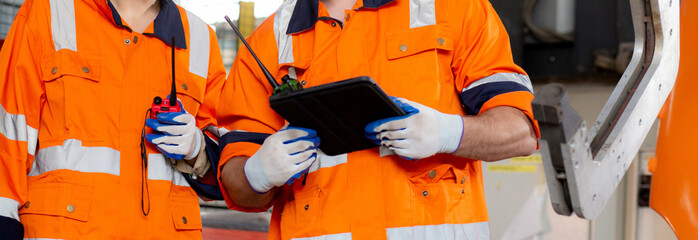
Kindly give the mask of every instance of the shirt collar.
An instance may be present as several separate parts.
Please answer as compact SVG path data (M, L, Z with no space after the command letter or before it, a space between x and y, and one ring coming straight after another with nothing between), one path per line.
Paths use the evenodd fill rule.
M152 25L152 31L148 32L148 30L142 34L149 35L153 35L169 45L171 43L173 36L175 39L175 46L179 48L185 49L187 48L183 24L179 9L175 3L171 0L160 0L161 9L154 21ZM99 0L97 1L103 4L106 2L107 8L101 7L103 12L112 18L114 24L119 27L123 27L131 30L123 21L110 0Z
M313 27L318 20L318 14L319 0L298 0L298 1L293 11L286 34L291 34L298 33L309 29ZM359 8L370 8L374 9L379 8L395 0L363 0L363 6Z

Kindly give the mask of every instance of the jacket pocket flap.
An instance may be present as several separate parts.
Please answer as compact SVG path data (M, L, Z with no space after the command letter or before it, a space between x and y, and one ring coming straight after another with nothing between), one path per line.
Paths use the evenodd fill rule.
M431 184L439 182L454 183L464 183L463 177L466 175L463 170L454 167L448 164L444 164L435 167L425 172L420 173L410 178L410 181L415 184Z
M202 229L202 224L201 220L199 207L197 202L190 199L171 197L170 201L172 217L176 230L193 230Z
M28 189L28 200L20 210L19 214L41 214L46 215L61 216L81 221L87 221L89 217L93 190L91 186L83 186L66 183L47 183L43 184L30 185Z
M198 77L194 77L193 74L187 73L185 74L177 74L176 81L175 79L176 90L178 94L182 94L190 97L200 103L202 103L206 86L206 79ZM170 85L167 86L170 87Z
M390 32L386 33L386 43L388 58L389 60L400 58L422 52L428 50L436 49L447 50L453 50L453 41L451 37L452 31L447 27L439 25L431 25L397 32Z
M79 53L67 49L63 49L56 52L52 55L42 60L41 65L42 81L51 81L66 75L74 76L83 78L98 82L101 72L101 57Z

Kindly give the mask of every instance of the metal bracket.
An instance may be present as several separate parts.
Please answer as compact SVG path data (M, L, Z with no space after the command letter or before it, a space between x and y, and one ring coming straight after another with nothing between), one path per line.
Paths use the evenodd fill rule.
M534 116L539 123L541 132L540 149L543 157L546 176L554 209L558 214L569 215L574 212L580 217L590 219L597 217L609 199L630 165L673 87L678 72L679 56L679 9L680 5L678 0L630 0L635 34L635 42L633 56L626 70L591 129L587 133L586 124L576 112L570 107L564 87L559 84L548 84L541 89L533 101Z

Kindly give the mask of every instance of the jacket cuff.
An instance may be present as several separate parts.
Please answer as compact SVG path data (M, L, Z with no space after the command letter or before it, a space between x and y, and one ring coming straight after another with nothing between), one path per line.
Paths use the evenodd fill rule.
M199 131L201 142L201 146L197 155L195 158L195 162L193 166L186 162L180 160L176 161L175 168L179 171L183 173L192 173L199 177L203 177L207 171L212 167L208 159L206 152L206 142L202 132Z

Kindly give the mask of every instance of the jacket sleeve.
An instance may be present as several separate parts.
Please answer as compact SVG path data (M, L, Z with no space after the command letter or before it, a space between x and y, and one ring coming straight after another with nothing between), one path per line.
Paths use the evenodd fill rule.
M216 110L220 97L220 93L225 80L226 74L219 48L219 45L214 31L209 26L209 40L210 38L209 62L206 89L204 94L204 98L197 113L197 126L202 129L206 128L209 126L217 126L216 115Z
M220 92L225 81L226 74L219 48L219 45L214 31L209 26L209 37L210 41L209 58L209 63L206 87L203 100L197 112L197 127L203 130L204 134L204 148L200 154L206 154L206 159L210 164L211 167L205 172L201 178L194 178L189 174L183 172L183 175L189 184L201 198L212 200L223 200L219 187L215 178L218 174L217 170L217 166L219 159L219 149L217 144L218 136L216 116L216 110L220 97ZM209 182L209 178L215 179Z
M32 29L33 24L27 21L27 11L29 3L25 3L20 10L14 21L0 52L0 217L4 223L0 223L6 227L16 226L21 228L21 224L4 225L10 218L19 222L18 210L24 203L27 196L27 177L32 165L37 145L41 103L44 92L40 74L39 61L41 57L42 45Z
M532 122L537 135L539 136L537 122L533 119L531 103L533 96L533 91L531 82L525 71L514 63L508 35L496 12L488 1L484 0L464 1L467 6L458 8L449 8L459 10L452 10L450 22L461 24L455 28L460 33L456 37L452 67L454 73L456 87L466 114L471 115L476 115L498 106L510 106L518 109L527 115Z
M241 156L250 157L257 151L267 136L274 133L284 125L284 119L271 109L269 105L269 97L272 91L259 66L246 48L242 47L239 51L222 91L221 98L217 114L220 127L220 145L221 153L218 165L219 170L231 158ZM254 33L247 40L257 55L272 74L279 72L275 37L272 30L274 15L272 15L256 29ZM230 200L224 186L220 184L223 195L229 208L242 211L264 211L268 208L246 208L238 206ZM277 74L276 78L280 79Z

